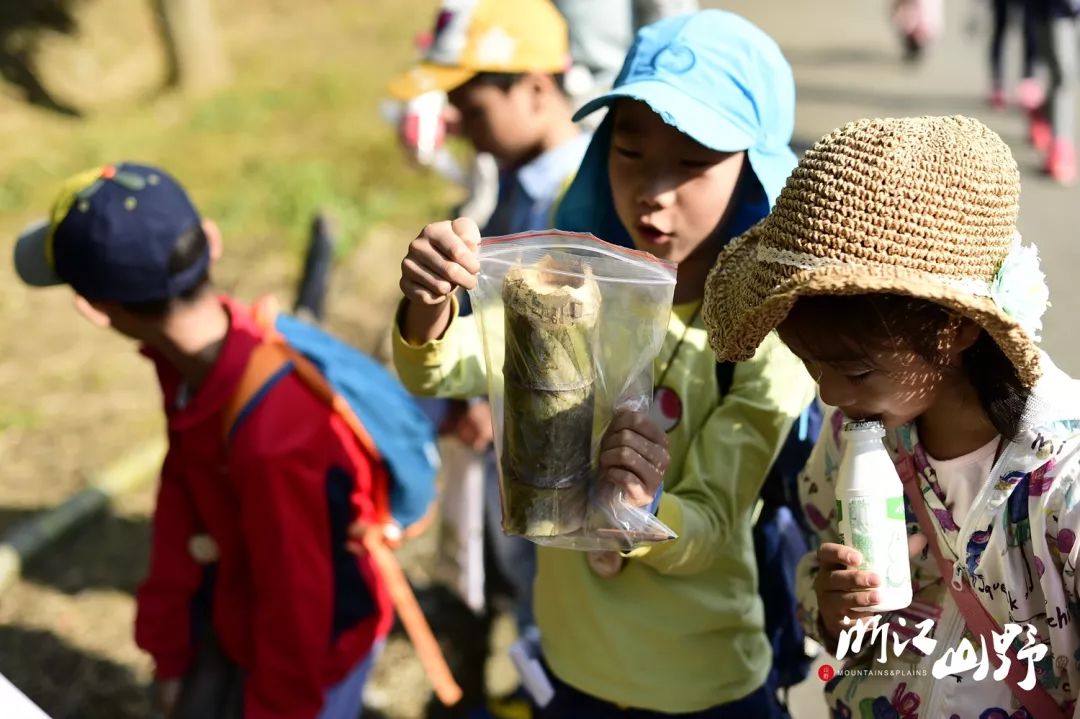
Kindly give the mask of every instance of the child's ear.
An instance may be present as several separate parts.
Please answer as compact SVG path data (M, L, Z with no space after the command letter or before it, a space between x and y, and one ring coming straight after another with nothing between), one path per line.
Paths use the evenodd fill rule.
M214 263L221 258L223 251L223 243L221 233L217 224L212 220L205 218L201 224L209 246L211 263Z
M949 348L950 354L957 358L965 351L975 344L979 338L983 330L982 326L972 320L965 317L959 317L954 329L954 336Z
M539 109L552 91L558 91L553 77L542 73L527 73L520 81L529 94L534 109Z
M74 299L74 305L77 311L87 320L92 324L100 328L107 328L111 327L112 323L110 316L95 305L80 295L76 295Z

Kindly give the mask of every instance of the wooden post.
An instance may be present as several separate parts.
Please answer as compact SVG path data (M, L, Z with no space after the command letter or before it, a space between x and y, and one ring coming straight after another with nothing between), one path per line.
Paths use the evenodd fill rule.
M536 268L516 268L507 273L503 286L506 338L504 368L504 418L502 458L504 526L506 533L531 537L552 537L580 530L585 520L588 498L588 482L593 470L591 453L595 397L593 355L600 304L599 287L586 271L584 279L548 271L555 268L549 257Z
M206 93L224 86L228 81L230 74L229 65L221 43L212 7L212 0L155 0L161 23L162 33L170 65L169 83L177 84L185 91L194 94Z

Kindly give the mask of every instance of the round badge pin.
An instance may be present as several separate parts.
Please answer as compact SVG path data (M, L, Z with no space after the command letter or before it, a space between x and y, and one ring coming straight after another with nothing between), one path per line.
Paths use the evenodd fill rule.
M193 560L199 564L204 565L212 564L218 560L220 555L218 546L213 538L208 534L197 534L190 537L188 544L188 548L189 554Z
M649 415L651 420L666 433L670 433L678 426L683 414L683 404L679 395L672 388L661 386L655 389L653 399L649 409Z
M594 552L588 552L586 558L591 571L598 576L604 578L608 578L613 577L621 571L625 563L625 559L618 552L612 551L596 551Z

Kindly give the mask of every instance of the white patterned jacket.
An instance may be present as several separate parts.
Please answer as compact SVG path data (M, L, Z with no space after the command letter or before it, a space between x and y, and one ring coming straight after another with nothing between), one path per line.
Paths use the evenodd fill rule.
M1034 666L1036 677L1069 716L1080 719L1075 700L1080 683L1080 612L1076 572L1080 543L1076 540L1080 527L1080 383L1063 374L1043 355L1045 373L1031 395L1020 435L1001 452L967 516L951 516L913 424L888 431L884 442L895 460L900 446L913 456L923 495L933 520L943 556L954 561L954 572L968 578L986 608L999 623L1031 624L1047 652ZM971 638L944 581L929 550L912 560L913 603L907 609L882 616L896 637L890 639L884 664L879 643L847 658L834 678L824 685L831 716L846 719L1025 719L1031 716L1012 695L1006 683L993 681L993 670L979 682L972 670L935 680L932 665L966 636ZM821 542L837 542L834 483L840 459L841 413L832 411L799 483L800 501ZM819 636L818 605L812 582L819 567L814 553L800 561L797 579L800 618L809 636ZM897 656L893 641L914 639L921 631L915 625L932 618L936 647L925 657L911 643ZM910 506L906 507L909 535L919 528ZM1026 645L1023 634L1013 645L1017 650Z

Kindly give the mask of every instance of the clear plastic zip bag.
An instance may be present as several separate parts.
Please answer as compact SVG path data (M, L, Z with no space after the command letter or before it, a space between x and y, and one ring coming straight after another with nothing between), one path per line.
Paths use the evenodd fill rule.
M605 243L592 235L549 231L484 239L479 246L480 275L470 295L484 347L500 479L504 532L547 546L584 550L626 550L675 538L675 534L651 512L628 503L618 485L600 478L598 464L600 443L617 410L648 411L653 389L652 364L661 348L669 320L676 275L674 265L641 252Z

